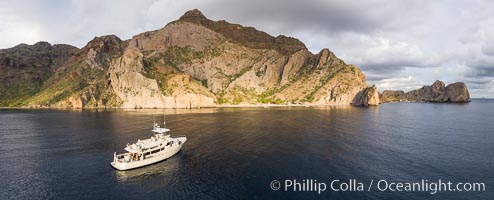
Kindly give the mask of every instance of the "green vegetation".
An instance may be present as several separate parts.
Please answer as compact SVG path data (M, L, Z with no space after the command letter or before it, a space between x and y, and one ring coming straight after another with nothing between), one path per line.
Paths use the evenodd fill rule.
M101 99L108 84L106 80L106 75L105 71L88 67L86 63L81 59L70 66L71 71L60 71L54 74L50 79L45 82L39 92L27 100L27 101L37 105L50 106L59 102L75 94L80 94L84 91L91 91L90 95L93 97L87 100L92 104L96 104L96 99Z
M225 94L225 93L223 90L217 93L216 94L217 99L216 99L215 103L217 104L221 104L219 105L227 103L226 99L224 98Z
M216 94L217 99L216 99L215 103L220 104L226 104L230 103L234 105L237 105L241 103L248 103L252 104L257 103L262 103L281 104L286 103L286 101L278 98L275 99L271 96L275 94L281 89L279 88L273 88L266 91L260 94L256 90L255 88L245 88L236 86L227 92L225 91L221 91Z
M302 78L303 77L310 75L315 69L315 67L307 63L305 63L300 69L296 76L294 77L293 78L291 81Z
M258 102L266 104L269 103L273 102L272 101L272 99L270 97L275 94L278 90L276 88L272 88L268 90L267 90L258 96Z
M224 48L212 47L207 47L202 51L195 51L189 46L182 47L178 46L172 46L167 49L163 54L159 56L163 60L165 64L171 67L178 69L179 65L186 64L191 64L195 60L203 61L205 60L209 60L215 57L219 56L224 52Z
M267 69L267 65L263 66L265 67L261 67L257 69L256 69L255 73L257 77L261 77L261 76L265 75Z
M3 86L0 86L0 106L5 107L20 106L25 104L25 100L33 95L37 92L38 92L40 87L28 83L22 82L18 83L16 83Z
M230 80L230 84L232 82L252 69L252 66L244 68L239 72L239 73L231 75L227 75L225 76L229 79L227 80Z
M183 47L173 46L168 48L166 52L162 55L166 65L168 65L175 68L178 68L178 65L183 64L192 64L192 59L194 58L190 46Z
M311 103L314 102L316 92L318 91L330 81L338 74L351 71L353 68L345 66L340 66L342 67L322 70L316 70L318 71L304 69L301 74L300 76L309 76L308 72L312 71L316 73L320 74L318 82L315 87L311 90L305 95L304 100ZM336 100L337 95L332 89L331 91L331 98L332 100Z
M287 100L283 100L278 98L274 99L273 98L272 96L281 91L285 89L288 85L284 85L286 86L272 88L265 91L257 96L257 100L259 103L268 104L266 103L277 104L282 104L287 103Z
M238 96L236 96L233 100L233 104L236 105L240 104L242 102L242 98Z

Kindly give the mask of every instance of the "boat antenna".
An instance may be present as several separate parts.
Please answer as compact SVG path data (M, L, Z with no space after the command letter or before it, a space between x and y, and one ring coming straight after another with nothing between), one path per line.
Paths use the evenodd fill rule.
M166 120L165 111L163 108L163 128L166 128Z

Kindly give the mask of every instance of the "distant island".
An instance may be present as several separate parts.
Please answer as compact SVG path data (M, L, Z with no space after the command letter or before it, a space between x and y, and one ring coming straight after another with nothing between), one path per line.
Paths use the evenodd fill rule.
M381 102L391 102L395 101L404 102L470 102L470 97L467 85L461 82L452 83L446 86L444 82L437 80L430 86L423 86L423 87L409 92L399 91L386 90L382 92L381 98Z
M33 45L20 44L12 48L0 50L0 107L52 108L180 108L213 107L227 105L258 105L271 104L294 105L302 104L323 105L343 105L366 106L378 105L382 102L402 101L469 102L468 91L465 84L459 83L446 87L434 84L431 89L425 88L407 93L399 91L385 91L381 96L376 87L367 85L365 76L357 66L349 64L338 58L328 49L323 49L317 54L313 54L297 39L281 35L275 37L251 27L246 27L221 20L213 21L205 17L198 9L187 12L177 20L160 29L139 34L123 41L115 35L96 37L80 49L74 46L62 44L52 45L46 42L39 42Z

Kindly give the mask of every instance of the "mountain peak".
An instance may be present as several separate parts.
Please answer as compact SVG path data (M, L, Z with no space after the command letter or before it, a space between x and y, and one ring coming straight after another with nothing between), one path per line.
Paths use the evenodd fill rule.
M32 46L47 47L49 47L53 46L49 43L45 41L40 41L36 43Z
M223 35L232 42L240 44L250 48L259 49L274 49L284 54L290 54L306 48L304 44L298 40L294 38L281 35L274 37L262 31L260 31L252 27L245 27L239 24L233 24L224 20L216 21L211 20L204 16L202 12L197 9L186 11L177 21L182 22L188 22L203 26Z
M122 42L122 40L116 36L114 35L104 35L106 36L95 37L90 41L89 41L85 47L86 48L88 49L93 48L98 48L102 47L106 45L120 45Z
M198 22L200 22L208 20L202 13L202 12L197 9L193 9L193 10L186 11L179 19L181 21Z
M431 86L435 88L444 88L445 87L445 83L439 80L436 80Z

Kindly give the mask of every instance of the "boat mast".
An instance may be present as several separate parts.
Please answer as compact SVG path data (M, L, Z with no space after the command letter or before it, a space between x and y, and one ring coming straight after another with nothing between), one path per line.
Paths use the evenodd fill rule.
M165 111L163 108L163 128L166 128L166 120Z
M154 113L153 115L153 130L156 129L156 125Z

